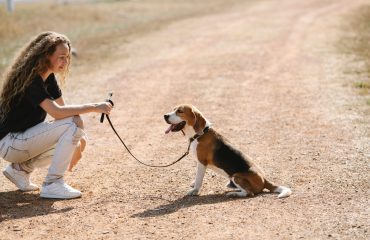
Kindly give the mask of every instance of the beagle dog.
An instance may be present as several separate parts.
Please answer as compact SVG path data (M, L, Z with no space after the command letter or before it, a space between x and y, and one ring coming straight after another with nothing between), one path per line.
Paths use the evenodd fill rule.
M195 181L187 195L198 195L200 190L207 167L231 180L233 184L237 187L237 191L227 193L228 196L235 197L252 197L256 194L261 193L265 188L274 193L279 193L278 198L289 197L292 192L290 188L276 185L266 179L261 169L246 155L232 146L229 142L212 128L210 123L201 113L198 109L191 105L185 104L175 107L173 111L164 115L165 121L170 125L165 133L181 131L186 135L191 136L190 141L190 151L195 153L198 160Z

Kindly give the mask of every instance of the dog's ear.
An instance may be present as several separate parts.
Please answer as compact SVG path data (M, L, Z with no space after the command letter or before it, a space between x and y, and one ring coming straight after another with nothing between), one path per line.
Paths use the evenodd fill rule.
M193 126L196 124L197 120L197 119L194 109L191 109L191 116L189 120L188 118L188 125Z
M195 124L193 125L194 127L195 132L198 132L203 130L206 124L206 122L204 118L199 111L193 110L193 112L195 116Z

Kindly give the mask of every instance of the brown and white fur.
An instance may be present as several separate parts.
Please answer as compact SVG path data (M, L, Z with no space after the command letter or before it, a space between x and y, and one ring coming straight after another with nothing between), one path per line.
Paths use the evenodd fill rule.
M210 122L204 117L198 109L191 105L185 104L175 107L173 111L164 115L165 120L170 126L165 133L181 131L190 137L198 134L199 137L192 142L190 148L195 154L197 158L197 169L195 181L187 195L198 195L200 190L207 167L231 180L239 190L227 193L228 196L239 197L253 196L262 192L265 188L274 193L279 193L278 198L287 197L291 195L291 188L276 185L266 179L263 172L259 168L249 157L235 148L225 139L210 126Z

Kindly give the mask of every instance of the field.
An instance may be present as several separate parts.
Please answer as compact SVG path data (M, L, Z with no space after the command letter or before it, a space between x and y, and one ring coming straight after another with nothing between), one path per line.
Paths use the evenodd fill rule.
M115 109L110 116L114 125L134 154L148 164L168 164L186 152L187 140L181 133L163 134L167 126L162 117L179 103L193 103L212 122L212 126L239 148L253 157L272 181L292 188L293 194L286 199L277 199L276 194L264 193L252 198L236 199L225 197L227 180L207 169L200 197L185 197L195 177L195 156L191 155L170 168L152 169L139 164L127 153L106 122L100 125L98 114L85 114L84 119L89 141L83 158L73 172L67 172L65 179L70 185L82 191L83 198L65 201L40 199L39 192L21 193L4 176L0 175L0 239L251 239L370 239L369 180L370 147L369 92L369 29L370 3L365 0L255 1L231 0L138 0L134 1L77 1L67 4L48 1L16 4L16 11L10 15L0 4L0 73L4 72L18 49L33 36L44 30L61 32L69 36L78 55L73 60L71 72L63 89L67 103L84 103L104 100L110 90L114 92ZM33 172L32 181L41 185L47 170L41 169ZM8 164L1 159L0 168Z

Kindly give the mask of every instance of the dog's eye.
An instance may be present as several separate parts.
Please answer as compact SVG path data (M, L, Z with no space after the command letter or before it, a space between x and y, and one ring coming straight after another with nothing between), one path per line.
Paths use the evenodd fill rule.
M178 113L183 113L183 110L178 109L177 112Z

